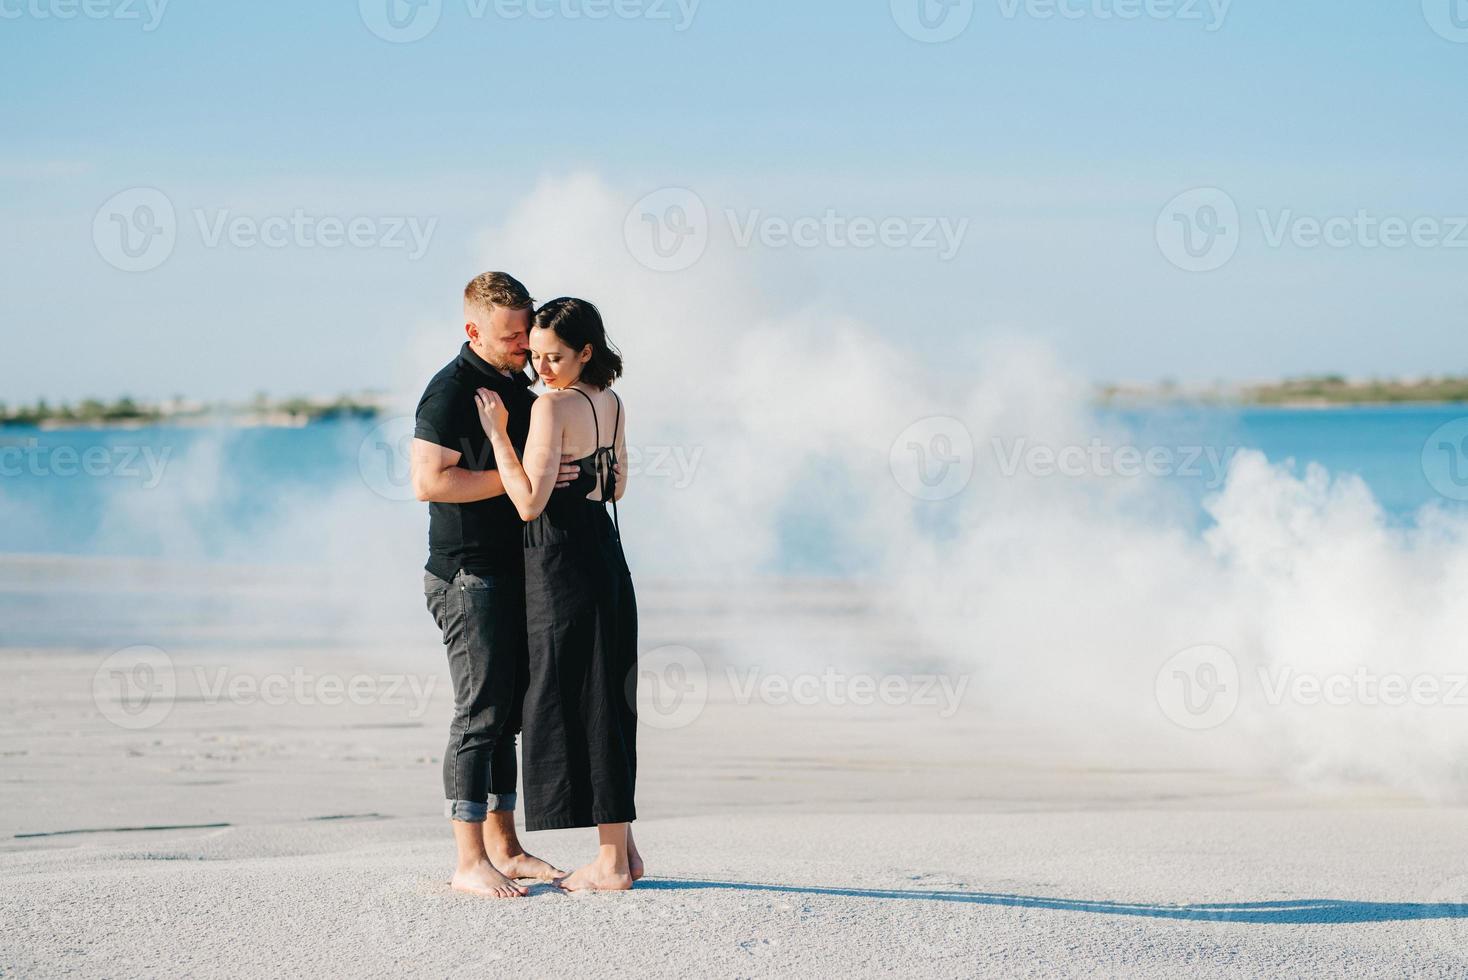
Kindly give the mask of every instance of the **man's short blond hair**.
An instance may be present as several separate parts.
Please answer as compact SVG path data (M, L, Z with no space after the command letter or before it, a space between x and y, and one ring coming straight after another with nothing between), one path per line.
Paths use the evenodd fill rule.
M503 272L490 271L478 275L467 284L464 293L465 303L488 313L497 307L513 310L530 309L534 304L525 286L513 277Z

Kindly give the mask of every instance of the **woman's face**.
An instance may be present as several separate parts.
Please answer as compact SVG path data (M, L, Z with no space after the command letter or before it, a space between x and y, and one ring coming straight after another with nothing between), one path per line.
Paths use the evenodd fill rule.
M535 328L530 332L529 343L532 364L536 372L549 388L567 388L579 379L583 366L591 357L590 344L579 353L566 346L554 331L544 328Z

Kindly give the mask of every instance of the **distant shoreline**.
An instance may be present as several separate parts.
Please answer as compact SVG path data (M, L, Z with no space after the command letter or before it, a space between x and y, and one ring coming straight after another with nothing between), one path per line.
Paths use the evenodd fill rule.
M0 421L0 432L29 430L47 432L58 431L107 430L127 431L154 428L178 428L182 429L231 428L241 429L264 428L288 429L305 427L313 424L351 419L371 421L385 414L379 410L365 412L308 416L300 415L275 415L259 417L227 415L187 416L163 416L133 419L86 420L50 419L38 421L26 421L6 420Z
M1203 403L1223 406L1310 409L1344 407L1377 407L1395 405L1453 405L1468 402L1468 377L1450 376L1404 380L1349 379L1339 375L1322 375L1268 382L1185 386L1171 383L1103 386L1098 394L1102 404Z
M11 409L0 403L0 431L19 428L43 430L236 427L241 428L298 428L317 422L345 419L374 420L388 413L389 397L377 391L327 398L296 397L277 401L263 395L246 404L206 404L178 398L166 403L142 403L126 397L107 403L94 399L52 406L44 401ZM1258 383L1177 384L1172 382L1098 385L1093 395L1094 404L1104 407L1142 407L1169 405L1201 405L1225 408L1273 408L1304 411L1334 408L1408 406L1450 406L1468 403L1468 377L1452 376L1407 380L1348 379L1337 374Z
M11 410L0 404L0 430L20 428L48 431L75 429L136 429L160 426L190 428L224 426L242 428L299 428L314 422L347 419L372 420L384 414L388 408L386 397L378 392L327 399L293 398L277 402L263 395L244 405L197 403L179 398L164 404L141 403L125 397L109 403L90 398L74 406L66 403L53 407L43 401Z
M1468 404L1468 399L1454 400L1447 399L1330 401L1322 400L1261 401L1230 398L1169 396L1165 397L1101 397L1096 400L1097 406L1105 408L1158 408L1168 406L1189 406L1228 409L1276 409L1286 411L1316 411L1334 409L1373 408L1449 408Z

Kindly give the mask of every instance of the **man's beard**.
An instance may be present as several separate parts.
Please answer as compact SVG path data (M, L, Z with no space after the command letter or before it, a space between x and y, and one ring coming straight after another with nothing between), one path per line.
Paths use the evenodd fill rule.
M485 356L484 360L496 369L506 373L523 371L528 361L524 351L513 354L494 354L490 356Z

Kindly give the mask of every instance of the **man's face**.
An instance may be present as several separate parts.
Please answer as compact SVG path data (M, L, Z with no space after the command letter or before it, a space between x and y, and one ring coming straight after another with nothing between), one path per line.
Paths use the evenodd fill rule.
M527 339L531 315L530 309L512 310L496 306L487 313L467 305L465 310L466 330L471 348L488 363L501 370L522 371L528 362Z

